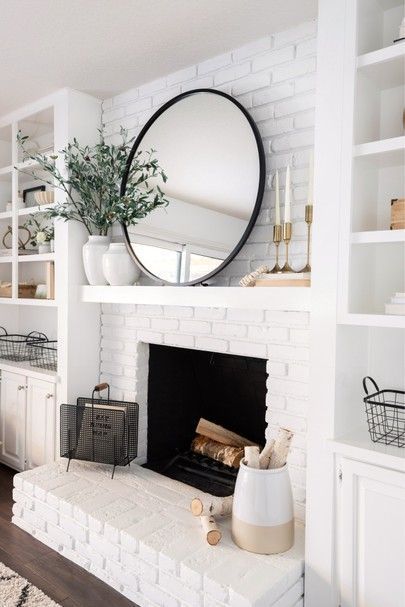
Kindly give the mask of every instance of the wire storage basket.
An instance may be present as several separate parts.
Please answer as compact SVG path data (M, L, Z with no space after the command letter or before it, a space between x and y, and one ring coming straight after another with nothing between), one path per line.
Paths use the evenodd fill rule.
M30 364L35 367L47 370L53 371L57 371L57 348L58 342L55 340L51 340L45 342L29 344L30 349L32 349L35 356L30 360Z
M8 334L6 330L2 326L0 328L4 332L0 336L0 358L17 362L26 361L30 361L34 359L36 355L31 346L38 345L48 341L45 334L34 331L27 335L13 334Z
M369 431L372 442L382 443L386 445L393 445L399 447L405 447L405 392L397 390L380 390L376 382L370 377L363 378L363 385L366 395L364 400ZM375 392L369 394L367 382L371 383Z
M108 384L104 383L95 386L91 398L78 398L76 405L68 404L62 404L60 410L60 456L69 459L67 470L72 459L108 464L113 466L112 475L113 479L116 466L122 466L129 465L132 460L136 458L138 447L138 428L139 408L138 403L110 400L110 388ZM95 398L96 393L100 394L102 390L107 390L107 399Z

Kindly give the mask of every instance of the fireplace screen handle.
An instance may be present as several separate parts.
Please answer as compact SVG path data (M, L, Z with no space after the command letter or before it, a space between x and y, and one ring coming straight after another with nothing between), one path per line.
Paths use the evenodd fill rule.
M108 391L107 396L107 400L109 403L110 399L110 388L109 384L105 382L106 383L101 383L95 386L93 391L92 398L93 399L94 399L94 395L96 392L100 393L101 391L106 390Z

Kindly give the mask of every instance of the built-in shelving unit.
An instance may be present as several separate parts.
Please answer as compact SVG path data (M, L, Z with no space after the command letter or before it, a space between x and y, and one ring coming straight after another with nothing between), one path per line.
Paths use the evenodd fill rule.
M99 306L80 303L76 286L84 283L82 248L87 236L81 225L45 218L44 211L64 200L64 193L54 188L55 203L38 207L32 197L22 209L20 200L24 191L38 186L53 189L52 184L46 183L37 163L25 161L17 143L18 132L29 136L34 150L49 154L55 149L63 149L75 136L81 143L92 145L98 140L101 117L101 102L91 96L64 89L0 118L0 249L4 249L3 236L11 226L12 235L6 239L7 252L0 253L0 281L12 284L7 297L0 297L0 326L4 326L9 333L27 334L32 331L44 332L50 340L58 340L58 372L42 370L24 362L16 363L0 359L0 370L24 376L57 383L54 417L56 426L52 435L58 436L59 403L74 402L80 394L86 394L99 380ZM54 223L54 252L39 254L31 244L27 243L23 255L18 238L24 236L21 226L34 219ZM26 297L19 285L26 283L44 285L53 266L56 295L52 298ZM3 411L0 403L0 427L4 433ZM54 160L64 171L64 162L60 157ZM22 172L18 169L33 171L33 176ZM58 454L58 443L51 448Z

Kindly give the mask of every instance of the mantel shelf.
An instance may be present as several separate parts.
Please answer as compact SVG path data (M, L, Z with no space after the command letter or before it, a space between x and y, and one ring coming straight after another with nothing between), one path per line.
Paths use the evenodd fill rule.
M85 302L102 303L135 304L167 305L209 307L219 307L245 309L260 309L290 311L310 311L310 288L292 287L255 288L229 287L184 287L162 286L121 286L117 287L105 286L82 286L81 291L81 300Z

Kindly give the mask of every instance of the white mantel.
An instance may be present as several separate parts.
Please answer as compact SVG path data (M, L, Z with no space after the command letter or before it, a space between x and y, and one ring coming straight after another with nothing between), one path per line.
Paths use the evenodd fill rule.
M80 292L80 299L85 302L127 304L173 305L241 309L260 309L286 311L310 311L311 292L310 288L300 287L274 287L268 288L216 287L212 286L202 287L150 286L121 286L117 287L105 286L82 286Z

